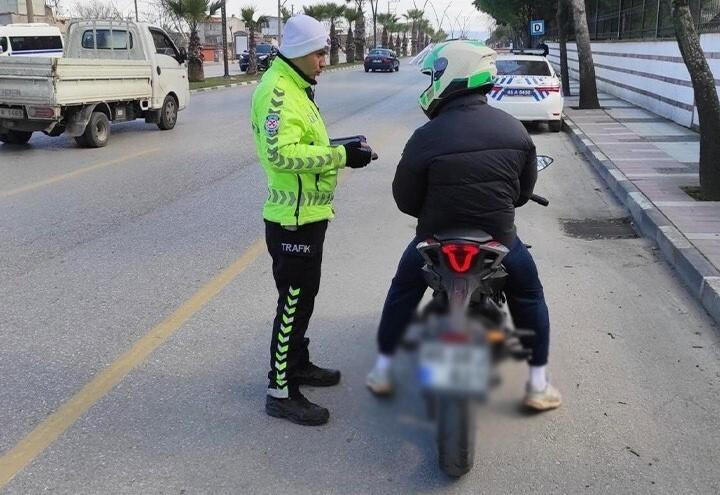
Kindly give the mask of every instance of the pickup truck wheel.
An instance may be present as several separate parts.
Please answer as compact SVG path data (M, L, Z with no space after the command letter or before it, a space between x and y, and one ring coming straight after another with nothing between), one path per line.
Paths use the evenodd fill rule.
M6 144L21 145L27 144L30 139L33 132L12 130L9 130L5 133L0 134L0 140Z
M82 147L97 148L106 146L108 142L110 134L110 122L107 116L101 112L93 112L83 134L75 138L76 142Z
M177 103L174 97L169 95L166 96L160 113L160 117L157 125L162 130L170 130L175 127L177 120L178 108Z

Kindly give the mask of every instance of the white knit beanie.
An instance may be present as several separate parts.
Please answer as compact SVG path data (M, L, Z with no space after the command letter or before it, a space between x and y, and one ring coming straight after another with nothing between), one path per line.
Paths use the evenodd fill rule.
M327 33L323 25L318 21L312 17L302 14L289 18L285 25L283 33L282 42L279 50L281 54L289 59L298 58L329 47L330 41Z

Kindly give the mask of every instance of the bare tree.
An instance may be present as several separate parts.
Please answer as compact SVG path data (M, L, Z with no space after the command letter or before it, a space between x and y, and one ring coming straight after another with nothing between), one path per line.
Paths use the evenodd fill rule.
M688 0L672 0L674 25L679 48L692 81L696 106L698 110L700 133L700 152L699 175L702 199L716 201L720 200L720 135L720 105L713 75L701 46L699 38L693 22Z
M597 86L593 59L585 9L585 4L584 0L568 0L571 2L574 20L575 34L578 52L580 76L580 92L579 107L582 109L595 109L600 108L597 92Z
M72 8L71 13L72 16L84 19L124 19L128 17L119 10L112 1L95 0L88 3L75 2Z

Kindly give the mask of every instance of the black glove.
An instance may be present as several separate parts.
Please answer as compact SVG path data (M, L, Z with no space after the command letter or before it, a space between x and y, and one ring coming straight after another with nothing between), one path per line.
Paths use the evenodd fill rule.
M353 168L361 168L367 166L373 158L373 152L367 145L363 146L360 142L355 141L355 142L348 143L343 145L346 151L346 166Z

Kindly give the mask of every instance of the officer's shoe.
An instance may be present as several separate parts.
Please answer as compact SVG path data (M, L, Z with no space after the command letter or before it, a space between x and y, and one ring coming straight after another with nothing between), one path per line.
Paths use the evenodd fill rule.
M298 391L293 391L288 398L276 398L267 394L265 408L266 412L269 416L286 419L293 423L301 425L314 426L322 425L328 422L329 418L329 410L311 402Z
M340 370L327 369L319 367L309 361L307 364L297 369L293 374L293 378L299 385L303 385L320 387L324 387L337 385L340 382L341 374Z

